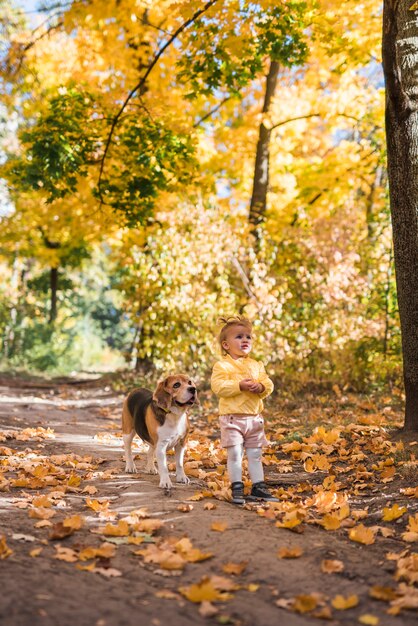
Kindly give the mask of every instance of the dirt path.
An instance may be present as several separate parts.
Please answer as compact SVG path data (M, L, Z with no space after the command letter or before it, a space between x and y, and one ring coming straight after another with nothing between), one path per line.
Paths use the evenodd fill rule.
M0 532L12 553L0 560L1 584L0 618L2 625L85 626L228 624L259 626L277 625L298 626L317 623L317 618L276 606L301 594L319 593L328 600L338 594L345 596L358 595L359 605L349 610L333 610L326 623L351 625L367 615L378 620L362 622L384 626L418 623L417 614L409 611L397 616L387 615L388 604L370 598L369 589L375 585L393 587L394 563L385 559L386 553L402 549L397 539L380 537L376 544L367 546L348 541L344 531L329 533L310 525L302 535L275 527L274 523L249 510L244 510L215 499L187 500L202 489L202 483L174 487L171 497L165 496L158 487L158 477L144 475L128 476L123 473L122 446L117 430L122 397L96 383L74 385L63 384L51 386L34 382L22 387L6 386L0 379L0 429L3 433L1 458L8 482L0 493ZM95 571L81 570L92 561L66 562L55 557L64 548L70 548L70 558L87 547L101 545L106 537L90 532L109 523L116 524L132 512L147 508L150 520L163 520L164 526L154 534L157 543L161 538L187 538L204 553L214 553L212 558L197 563L189 562L183 569L171 570L145 560L134 552L155 545L118 543L113 557L96 559ZM228 593L228 585L241 587L229 591L230 598L201 606L186 599L178 590L201 581L204 576L221 576L220 593ZM77 514L84 517L86 525L61 540L50 537L55 524ZM343 573L323 574L320 566L323 559L340 560L346 564ZM114 519L103 517L85 503L88 498L103 502L107 499ZM303 558L278 559L278 549L296 547L303 549ZM63 475L58 476L59 485L48 483L47 475L57 476L56 470L43 470L51 458L66 476L64 489ZM249 562L241 575L226 574L221 567L228 563L245 562ZM27 461L26 475L42 482L18 486L13 484ZM212 522L227 522L227 529L220 533L211 529ZM53 503L38 507L36 497L49 495ZM51 519L40 516L38 508L56 513ZM71 466L62 455L78 455ZM205 618L202 613L213 610L218 612ZM183 513L178 507L189 508L190 503L194 509ZM216 505L211 511L204 507L209 502ZM122 536L110 539L122 542L127 540ZM24 440L16 439L23 431ZM143 454L138 465L143 468ZM321 617L321 601L317 611Z

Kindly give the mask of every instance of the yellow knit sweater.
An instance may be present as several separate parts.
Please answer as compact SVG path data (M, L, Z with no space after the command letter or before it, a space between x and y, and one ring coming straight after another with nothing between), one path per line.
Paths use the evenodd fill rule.
M222 415L234 413L254 415L260 413L263 409L263 404L262 399L270 395L274 388L273 383L266 373L264 366L261 362L255 360L248 357L234 359L227 355L214 364L211 380L211 385L212 391L219 397L219 414ZM265 389L262 393L258 394L247 391L241 391L239 387L240 381L247 378L251 378L256 382L262 383Z

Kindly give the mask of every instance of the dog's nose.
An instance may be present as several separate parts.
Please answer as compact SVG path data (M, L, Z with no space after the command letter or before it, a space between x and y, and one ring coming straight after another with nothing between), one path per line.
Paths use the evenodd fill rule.
M195 394L196 390L196 388L194 387L188 387L188 391L193 394Z

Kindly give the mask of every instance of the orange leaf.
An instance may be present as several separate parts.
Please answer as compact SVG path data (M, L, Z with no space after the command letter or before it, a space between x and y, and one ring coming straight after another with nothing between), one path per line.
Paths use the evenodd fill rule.
M335 573L342 572L344 569L344 565L342 561L338 560L323 559L321 563L321 570L325 573Z
M223 532L227 529L228 525L226 522L213 522L211 525L211 530L219 532Z
M63 524L64 527L66 527L70 528L74 530L79 530L84 524L84 519L82 516L78 515L73 515L75 516L69 517L64 519Z
M287 548L283 547L279 549L277 556L280 558L291 559L300 557L303 553L303 552L302 548L296 546L292 548Z
M236 563L230 563L232 562L222 565L222 569L226 574L239 575L245 570L248 564L248 561L242 561L244 562Z

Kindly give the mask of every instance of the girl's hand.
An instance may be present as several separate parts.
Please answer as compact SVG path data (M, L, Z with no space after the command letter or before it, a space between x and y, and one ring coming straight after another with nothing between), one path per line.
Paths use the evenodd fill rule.
M240 390L243 391L249 391L256 394L259 394L263 392L265 388L262 384L255 381L251 379L243 379L240 383Z
M249 379L244 379L240 381L239 386L241 391L251 391L251 387L253 387L255 383L253 379L247 378Z

